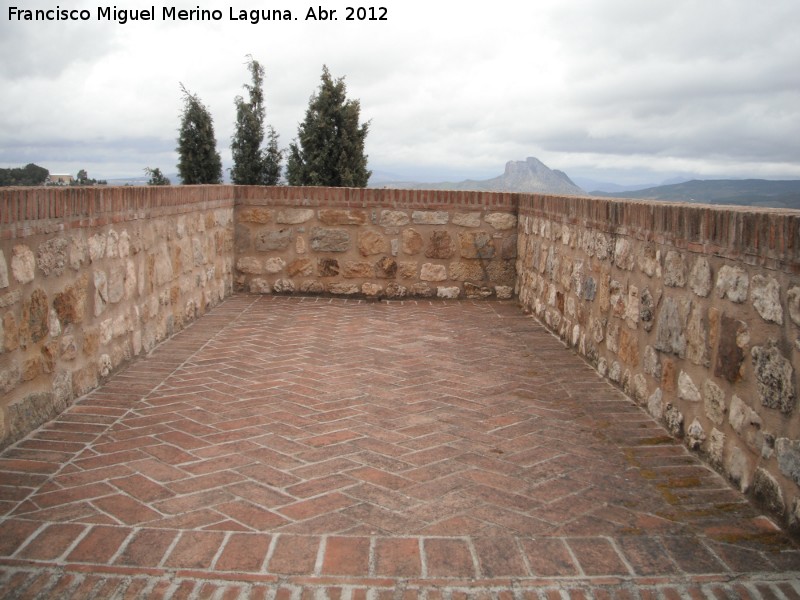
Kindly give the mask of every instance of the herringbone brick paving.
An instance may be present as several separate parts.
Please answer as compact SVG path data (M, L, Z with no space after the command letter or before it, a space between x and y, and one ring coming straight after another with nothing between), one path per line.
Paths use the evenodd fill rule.
M387 598L666 598L705 597L800 598L800 552L791 539L680 445L672 441L654 421L510 302L382 302L235 296L77 402L62 415L0 454L0 597Z

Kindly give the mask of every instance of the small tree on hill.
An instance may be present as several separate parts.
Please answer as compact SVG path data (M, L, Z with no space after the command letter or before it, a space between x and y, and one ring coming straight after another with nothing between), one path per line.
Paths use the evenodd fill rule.
M278 148L277 135L273 127L269 127L269 140L266 148L261 148L264 137L264 123L265 113L263 87L264 68L250 56L248 66L253 83L243 85L248 92L249 102L241 96L235 97L236 115L236 126L231 145L232 156L234 165L231 169L231 178L234 184L251 185L276 185L280 178L282 154Z
M213 126L213 120L207 108L200 100L196 94L192 94L181 84L184 103L179 134L177 150L179 154L178 171L183 184L213 184L220 183L222 179L222 165L220 156L216 149L216 142Z
M344 78L333 80L326 66L323 66L322 81L318 92L311 97L304 122L299 125L297 143L291 143L287 163L287 178L290 185L334 186L339 187L365 187L371 174L367 167L367 157L364 153L364 145L369 123L359 124L360 104L358 100L347 100Z
M148 167L144 168L145 173L149 178L147 184L151 186L167 186L171 185L170 179L163 175L159 168L152 169Z

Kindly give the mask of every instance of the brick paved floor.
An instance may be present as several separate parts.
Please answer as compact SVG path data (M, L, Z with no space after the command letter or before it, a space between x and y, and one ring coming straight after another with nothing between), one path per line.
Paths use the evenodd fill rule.
M0 455L0 597L373 599L682 598L687 597L800 599L800 552L790 539L620 393L512 303L423 302L381 303L237 295L143 359L137 360L61 415Z

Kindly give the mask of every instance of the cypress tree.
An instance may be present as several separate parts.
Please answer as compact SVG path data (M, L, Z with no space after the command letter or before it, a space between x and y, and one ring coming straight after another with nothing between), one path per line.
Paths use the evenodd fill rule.
M222 165L220 156L216 149L216 142L213 126L213 120L207 108L200 100L196 94L192 94L181 84L184 103L179 134L177 150L179 154L178 171L183 184L214 184L222 182Z
M367 157L364 153L364 145L369 126L369 122L359 125L360 105L359 100L347 100L344 78L333 79L324 65L319 91L311 97L304 122L299 125L297 142L290 144L289 155L287 162L287 178L290 185L332 186L337 187L365 187L372 172L367 169Z

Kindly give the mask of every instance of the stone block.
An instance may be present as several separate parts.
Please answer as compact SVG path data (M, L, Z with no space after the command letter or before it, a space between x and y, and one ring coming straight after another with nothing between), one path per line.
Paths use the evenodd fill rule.
M674 299L669 297L664 299L659 315L656 327L656 340L654 346L657 350L668 353L672 353L681 357L685 357L686 349L686 344L685 329L687 318L684 314L683 307Z
M480 226L481 222L481 212L471 212L467 213L455 213L452 217L452 224L463 227L471 227L476 228Z
M459 287L437 287L437 297L445 299L455 299L460 296L461 290Z
M417 279L417 272L419 267L419 263L415 262L398 262L398 276L403 279Z
M384 279L392 279L396 278L398 266L396 261L390 257L383 257L375 263L375 274L377 278Z
M125 271L119 268L115 268L110 271L108 278L108 303L118 303L124 297L125 289Z
M429 297L434 296L436 292L428 283L422 282L420 283L414 284L410 287L409 291L411 296Z
M421 225L443 225L449 223L449 213L446 211L412 211L412 222Z
M447 271L446 266L429 263L424 263L421 268L420 277L421 281L428 281L432 282L445 281L447 278Z
M250 208L244 208L237 211L237 221L246 223L265 224L271 224L274 220L274 211L271 209L260 207L252 207Z
M402 249L403 253L411 256L418 254L422 249L424 242L422 236L416 230L408 228L410 229L404 229L402 233Z
M53 301L53 306L59 320L64 326L73 323L80 323L84 320L87 295L88 281L88 274L84 273L81 277L76 280L73 284L68 286L61 292L55 295Z
M500 259L513 259L517 257L518 247L518 236L515 234L510 234L502 240L500 251Z
M733 267L726 265L721 268L717 276L716 289L718 297L727 299L736 303L743 303L747 298L749 283L749 278L746 272L740 267Z
M39 245L37 252L37 264L41 272L47 277L51 275L59 276L63 274L67 264L67 254L69 243L67 239L62 237L51 238Z
M367 221L367 213L362 210L328 209L320 209L318 212L318 218L321 223L327 226L344 225L364 225Z
M484 265L478 260L471 261L467 260L464 261L450 263L449 268L449 279L456 281L483 281L487 279L487 274Z
M678 380L678 392L679 398L693 402L698 402L702 399L699 391L689 375L685 372L681 370Z
M707 259L701 256L695 262L689 276L689 287L695 294L701 297L707 297L711 291L712 285L711 269Z
M374 266L370 263L366 262L346 261L344 265L342 273L345 278L354 278L369 279L375 276Z
M9 287L8 270L7 264L4 253L2 249L0 249L0 289L3 289Z
M663 281L665 286L670 287L684 287L686 283L686 265L684 255L677 251L669 250L666 255L664 265Z
M12 251L11 266L12 274L17 283L24 284L28 283L34 280L36 262L33 252L26 245L20 244L13 247Z
M286 266L286 262L280 257L273 257L266 260L264 266L266 273L272 274L276 274L281 272Z
M361 290L359 284L341 283L333 283L328 286L328 292L332 294L341 295L352 295L359 294Z
M756 275L752 278L750 296L754 307L759 314L765 321L783 324L783 310L780 300L780 285L775 278Z
M368 297L377 297L381 296L384 288L380 285L372 283L363 283L361 290L364 295Z
M704 314L704 310L702 306L696 305L692 311L687 323L686 330L686 358L695 364L705 366L710 365L708 343L708 326Z
M365 257L378 254L386 254L390 252L390 243L387 237L375 231L367 231L359 234L358 239L358 248L361 255Z
M406 297L408 294L408 288L395 282L390 282L386 287L385 294L387 298L394 298L394 299Z
M295 293L296 287L293 281L289 279L279 279L273 283L273 293Z
M449 259L455 254L455 243L448 231L444 230L433 230L425 252L426 258L443 259Z
M484 259L491 258L495 255L494 240L490 234L482 231L474 232L458 232L461 257L469 259Z
M294 239L294 235L292 229L273 230L266 229L262 229L255 234L254 247L256 251L263 252L286 250Z
M509 213L490 213L484 216L484 221L497 230L509 230L515 228L517 225L517 219L516 215Z
M720 319L717 358L714 373L716 377L723 377L733 384L743 379L743 369L745 358L744 350L749 338L749 331L746 323L729 317L723 313Z
M726 410L724 391L719 386L708 378L703 385L703 397L706 416L717 425L721 425L724 421L724 417Z
M341 229L317 227L311 229L310 240L311 249L317 252L346 252L350 247L351 241L351 237L347 230Z
M796 394L793 368L791 362L783 356L775 343L771 342L766 346L757 346L752 348L751 353L754 366L758 392L762 403L766 407L779 410L786 415L792 412L796 403Z
M635 256L632 242L626 238L620 237L616 239L614 249L614 263L618 268L629 271L633 269L634 265Z
M757 503L758 503L769 511L782 516L786 510L786 506L780 486L775 478L763 468L760 467L756 469L752 486L752 494Z
M308 209L284 208L277 210L275 217L275 222L278 224L289 224L291 225L304 223L310 220L314 217L314 209Z
M498 299L503 300L508 300L513 298L514 292L514 288L510 286L497 285L499 286L495 286L495 293Z
M465 296L469 299L483 299L487 298L491 296L493 292L491 288L487 286L482 286L476 285L468 282L464 284L464 290Z
M31 344L35 344L49 335L49 319L50 311L47 294L42 289L38 288L32 292L30 297L23 301L22 310L22 315L20 327L20 346L24 348Z
M410 218L406 212L401 211L383 210L380 217L380 225L384 227L397 227L409 224Z
M328 258L318 258L317 263L318 277L334 277L339 275L340 271L339 263L336 259Z

